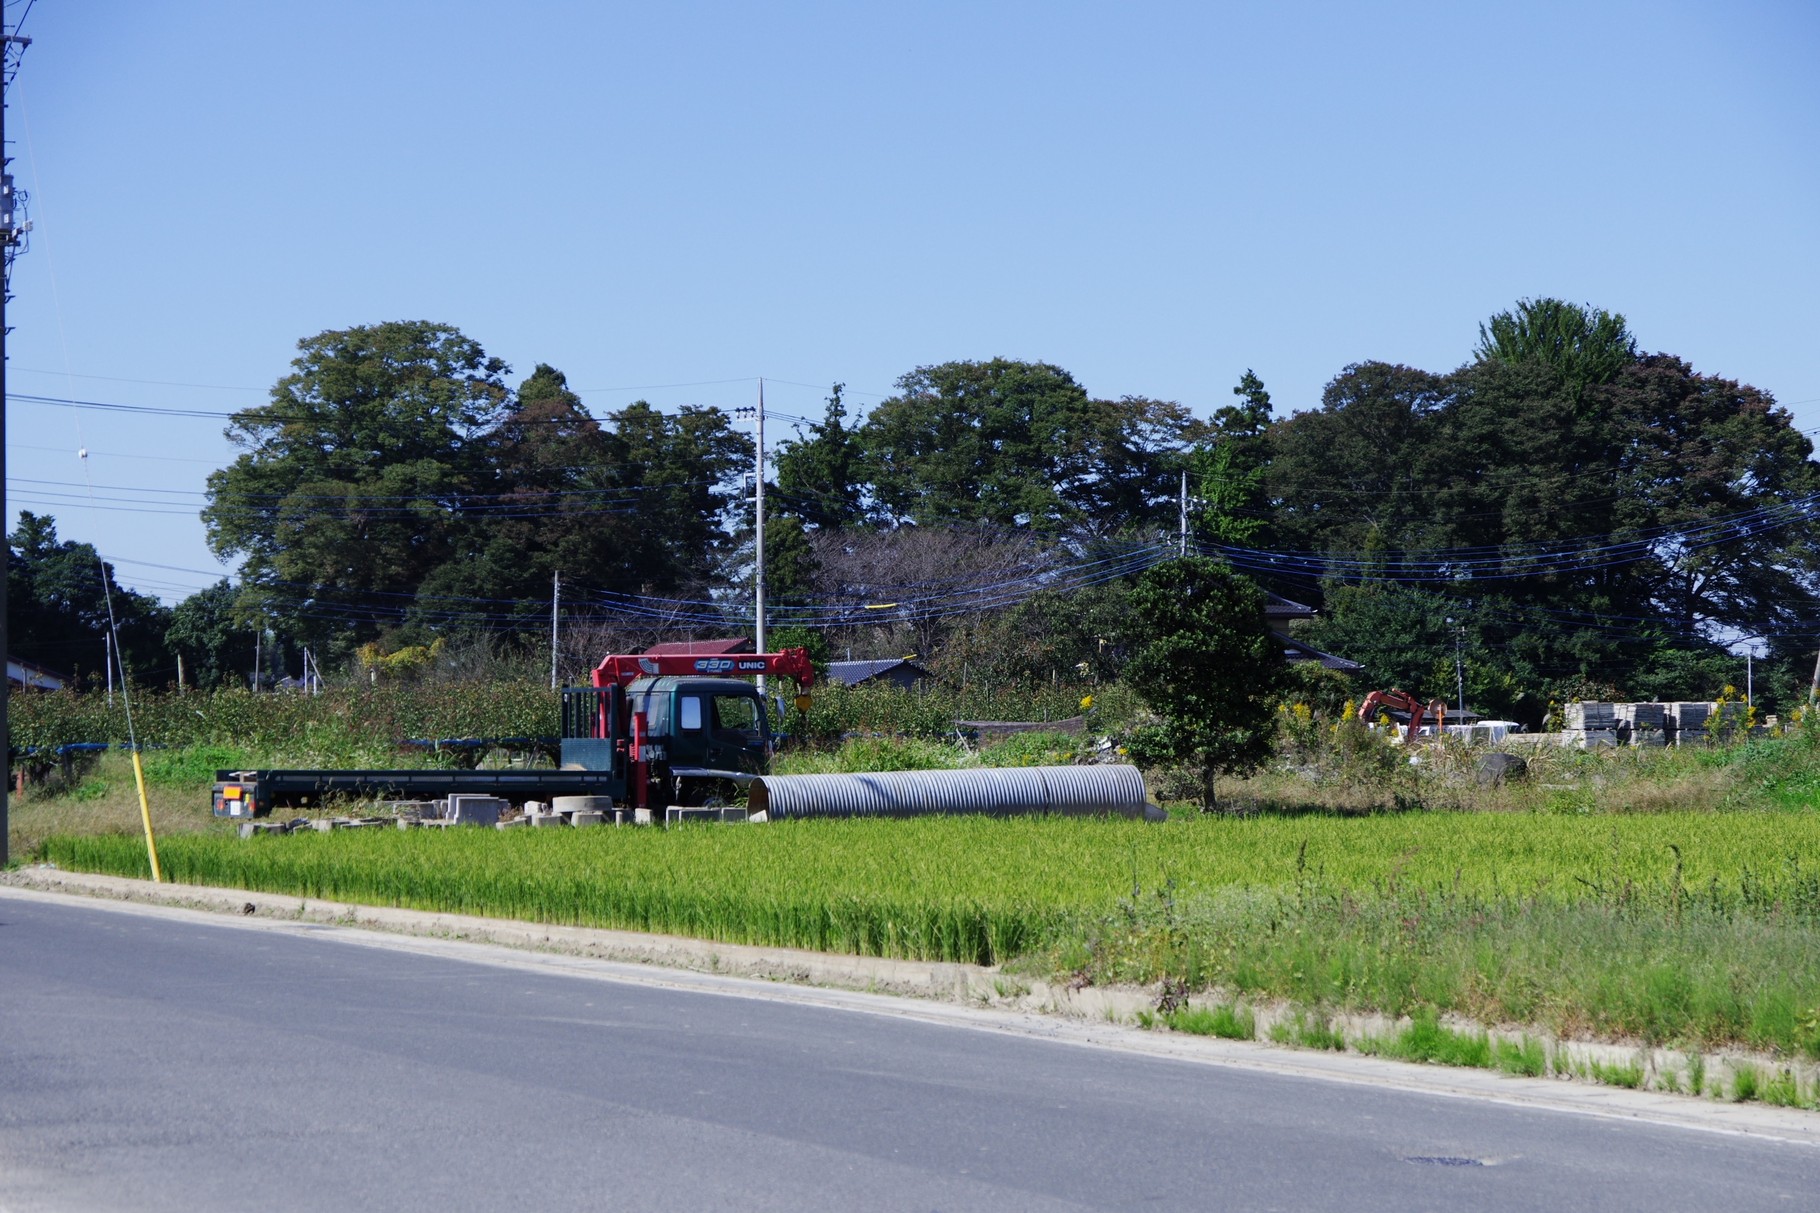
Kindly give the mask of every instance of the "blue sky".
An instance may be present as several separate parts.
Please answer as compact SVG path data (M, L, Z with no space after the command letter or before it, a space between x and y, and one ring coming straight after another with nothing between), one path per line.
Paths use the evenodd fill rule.
M9 97L8 147L36 229L14 270L9 392L143 407L223 411L263 402L304 336L356 324L420 318L453 324L512 365L514 385L541 361L559 367L598 414L642 397L662 406L751 404L761 375L772 411L816 418L832 381L863 409L918 364L999 355L1058 363L1096 394L1176 398L1206 416L1255 367L1283 412L1318 406L1322 386L1349 362L1376 358L1444 371L1468 359L1481 320L1525 297L1556 296L1624 312L1642 345L1771 391L1806 430L1820 429L1820 9L1812 3L1248 4L903 3L639 4L372 0L300 4L35 0L22 31L33 39ZM172 602L220 575L196 515L206 474L233 458L222 422L12 401L8 402L8 506L54 514L62 536L94 543L128 584Z

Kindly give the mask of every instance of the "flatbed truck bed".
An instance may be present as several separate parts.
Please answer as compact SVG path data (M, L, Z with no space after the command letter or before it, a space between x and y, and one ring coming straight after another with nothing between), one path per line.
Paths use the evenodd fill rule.
M441 770L437 769L369 770L272 769L245 771L217 770L213 796L213 814L222 817L251 817L268 815L274 807L319 807L326 798L410 800L434 800L454 794L493 795L520 806L527 801L548 802L559 796L623 794L624 777L607 770L515 769L487 770Z

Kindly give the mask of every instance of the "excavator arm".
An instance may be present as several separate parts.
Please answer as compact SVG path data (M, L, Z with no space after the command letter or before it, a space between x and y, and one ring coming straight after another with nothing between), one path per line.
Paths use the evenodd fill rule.
M1405 742L1414 742L1426 717L1432 716L1439 736L1444 732L1446 703L1438 698L1424 704L1413 696L1395 687L1387 691L1373 691L1366 698L1358 711L1360 721L1370 722L1374 713L1382 706L1407 713L1410 719L1405 736Z

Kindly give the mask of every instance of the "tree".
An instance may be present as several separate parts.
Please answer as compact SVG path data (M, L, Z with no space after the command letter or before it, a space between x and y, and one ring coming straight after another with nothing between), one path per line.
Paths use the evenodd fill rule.
M485 455L459 521L462 538L446 560L427 573L419 585L410 614L421 632L531 630L547 617L554 574L602 583L624 583L639 541L623 491L625 448L588 413L560 371L541 363L519 387L510 410L478 440Z
M874 408L858 431L873 497L886 522L936 526L985 522L1051 532L1083 528L1100 533L1163 517L1175 497L1176 464L1169 457L1199 431L1190 414L1178 404L1128 396L1117 401L1095 400L1061 367L999 358L986 362L954 362L919 368L898 380L899 394Z
M1199 767L1204 811L1215 808L1215 778L1221 772L1242 773L1257 769L1271 754L1277 693L1285 671L1281 649L1265 623L1263 591L1218 562L1192 556L1155 566L1139 579L1131 595L1140 640L1125 670L1125 678L1161 721L1135 730L1127 743L1139 762L1180 761Z
M733 430L728 416L717 409L687 405L674 414L661 413L646 402L638 401L608 417L609 430L619 447L621 464L612 479L623 501L632 532L614 573L616 588L668 594L682 587L729 581L730 568L739 557L742 502L741 477L754 461L754 442Z
M133 680L158 683L175 675L174 664L163 640L170 612L154 599L122 588L115 579L113 565L103 562L92 545L58 540L54 518L21 510L18 528L8 537L11 550L8 566L8 642L12 653L69 676L105 681L110 620L117 626L120 660Z
M208 478L208 505L201 511L214 552L243 558L243 582L268 600L290 636L344 654L395 621L430 573L461 550L470 492L485 481L486 435L504 413L508 392L500 378L508 368L452 327L419 320L327 331L300 342L294 370L273 387L270 403L234 414L226 433L245 453Z
M1269 536L1272 546L1291 550L1360 552L1374 533L1395 548L1432 547L1438 538L1431 530L1434 483L1424 454L1448 398L1445 378L1415 369L1376 362L1349 365L1325 389L1321 408L1284 418L1268 431L1268 494L1274 503Z
M788 509L809 528L835 530L861 523L866 519L862 463L863 455L853 429L844 424L846 412L842 399L843 385L836 383L828 398L822 422L809 424L809 437L804 438L798 425L796 438L781 441L773 455L776 472L775 492Z
M1636 342L1622 315L1552 299L1526 300L1520 301L1514 311L1500 312L1480 327L1480 342L1474 354L1480 362L1497 361L1512 365L1535 361L1554 367L1577 397L1586 387L1609 382L1638 357Z
M1190 477L1200 504L1193 515L1196 533L1221 544L1247 544L1264 528L1267 509L1265 481L1269 452L1265 437L1271 424L1271 399L1260 378L1249 368L1233 391L1242 403L1217 409L1208 440L1196 446L1189 454Z
M1457 617L1465 600L1481 655L1532 688L1578 682L1666 688L1697 685L1726 636L1796 637L1820 609L1820 548L1805 506L1820 490L1812 445L1768 395L1736 381L1704 375L1671 354L1641 354L1620 315L1546 299L1525 302L1482 325L1476 359L1447 376L1368 362L1349 367L1326 389L1321 410L1288 417L1270 428L1272 519L1260 544L1283 554L1277 567L1335 584L1405 584L1425 587ZM1318 642L1371 663L1377 673L1410 668L1415 658L1385 661L1389 629L1373 613L1402 601L1395 595L1330 592ZM1517 699L1486 673L1486 702Z
M238 592L225 577L214 585L191 595L173 607L166 635L167 644L185 663L185 679L204 690L240 684L241 672L252 668L255 648L254 626L241 620L237 608Z

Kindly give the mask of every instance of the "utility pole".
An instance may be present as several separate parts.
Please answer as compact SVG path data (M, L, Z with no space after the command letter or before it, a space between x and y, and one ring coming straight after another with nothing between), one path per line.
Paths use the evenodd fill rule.
M23 250L31 225L25 218L25 196L14 189L5 134L5 102L23 54L31 39L20 36L16 25L10 29L0 28L0 263L3 267L3 277L0 281L0 470L5 466L5 393L6 337L10 330L6 317L6 305L11 299L11 273L16 255ZM6 583L10 544L0 544L0 655L8 664L7 678L0 679L0 757L10 769L10 733L8 716L11 670ZM8 801L11 781L9 768L6 778L0 778L0 869L10 861ZM0 522L8 517L3 478L0 474Z
M1463 664L1463 640L1464 628L1462 624L1456 628L1456 670L1458 706L1460 715L1464 717L1466 713L1466 703L1464 695Z
M765 414L763 377L758 380L758 392L756 410L736 409L736 415L745 414L753 417L755 429L755 476L754 483L755 529L754 533L755 553L754 601L755 619L755 652L766 652L766 620L765 597L766 584L764 528L765 518L764 490L765 470L765 451L764 428ZM766 692L767 678L761 674L755 679L761 697Z
M1753 705L1753 677L1754 643L1747 647L1747 678L1746 697L1747 709Z
M766 653L766 591L765 542L765 409L763 381L760 377L758 384L758 399L755 422L756 446L755 505L755 540L756 558L755 581L756 651ZM765 678L761 675L757 681L762 695L765 684Z
M559 644L558 617L560 598L560 569L553 572L553 589L551 619L551 687L553 691L558 689L558 666Z
M1178 557L1185 558L1187 554L1188 520L1188 496L1187 487L1188 475L1185 469L1181 472L1180 485L1178 529Z

